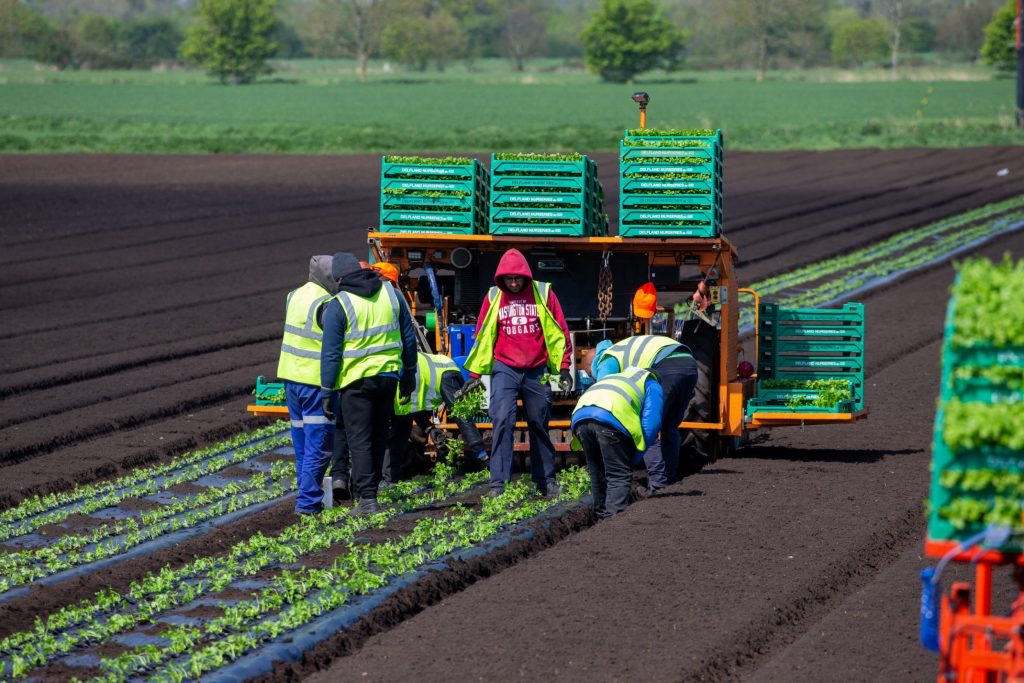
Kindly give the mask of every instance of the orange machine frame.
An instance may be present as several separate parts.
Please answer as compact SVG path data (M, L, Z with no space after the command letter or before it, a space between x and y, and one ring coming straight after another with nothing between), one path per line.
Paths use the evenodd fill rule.
M745 430L794 425L841 423L851 423L867 417L867 410L850 413L826 414L761 413L745 421L745 404L752 394L756 377L740 378L736 372L741 349L738 331L740 292L753 295L756 307L759 298L753 290L739 288L734 269L738 254L736 248L727 238L657 238L510 236L473 234L389 233L370 231L368 235L371 257L376 261L387 261L398 265L403 272L426 265L450 269L451 251L459 247L468 247L484 251L503 252L511 248L531 248L541 244L545 247L578 251L599 251L603 253L645 253L649 267L687 264L699 267L702 272L717 271L716 284L724 294L720 299L721 328L719 358L718 422L681 422L679 428L716 431L725 436L741 436ZM443 310L435 329L435 348L447 353L446 317L448 301L445 297ZM288 414L284 406L251 406L247 409L255 415L283 417ZM569 430L569 420L551 420L550 429ZM406 254L409 248L422 251L422 260L410 262ZM416 299L406 294L415 314ZM640 332L648 332L649 321L644 321ZM753 359L757 357L757 334ZM401 247L400 256L391 252Z
M994 568L998 565L1014 565L1024 569L1024 555L976 548L958 552L952 557L952 561L975 563L975 591L972 613L970 584L963 582L953 583L949 592L941 599L939 637L941 658L937 681L943 683L955 680L959 683L1024 683L1024 585L1014 605L1013 613L1006 617L992 615L992 585ZM956 549L959 544L953 541L936 541L928 539L925 544L925 555L940 559ZM1006 641L1005 647L997 648L994 639ZM1001 673L1007 676L996 678Z

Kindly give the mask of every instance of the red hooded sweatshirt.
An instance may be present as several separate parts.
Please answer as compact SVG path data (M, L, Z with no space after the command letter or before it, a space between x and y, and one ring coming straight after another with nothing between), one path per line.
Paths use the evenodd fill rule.
M494 359L516 369L532 369L547 363L547 354L532 286L532 272L523 254L515 249L510 249L502 257L496 270L494 281L502 292L496 302L499 307L497 336L494 352ZM551 287L545 304L566 336L565 352L561 362L561 369L569 368L572 349L567 325L557 297ZM508 292L502 278L506 275L521 275L525 278L523 288L517 293ZM490 300L485 298L478 318L477 335L490 307Z

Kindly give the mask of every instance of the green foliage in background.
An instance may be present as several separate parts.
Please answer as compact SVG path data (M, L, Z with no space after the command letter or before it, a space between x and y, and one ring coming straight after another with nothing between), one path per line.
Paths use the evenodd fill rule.
M663 14L662 8L652 0L601 0L600 9L584 30L580 37L584 47L586 64L590 70L600 75L603 80L613 82L630 82L635 75L657 68L672 70L681 63L684 47L684 35Z
M842 24L835 32L831 46L831 52L834 63L844 66L858 66L885 59L889 51L888 37L890 29L882 19L859 19Z
M275 11L277 0L200 0L197 10L197 21L190 28L181 49L181 55L188 62L204 69L223 83L240 84L251 83L258 75L272 72L267 60L274 55L278 47L272 38L277 26Z
M1007 70L1013 70L1016 65L1015 36L1015 29L1014 25L1017 13L1016 0L1007 0L1006 4L998 10L990 23L984 29L985 40L980 51L981 58L984 63Z

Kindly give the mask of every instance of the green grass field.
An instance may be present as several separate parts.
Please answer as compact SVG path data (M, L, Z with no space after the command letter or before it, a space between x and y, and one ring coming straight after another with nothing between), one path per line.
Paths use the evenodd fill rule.
M723 129L728 148L754 150L924 146L948 147L1024 143L1024 134L1013 126L1014 82L977 68L906 72L910 79L893 82L878 80L879 72L779 72L766 83L756 84L749 72L687 72L649 75L633 85L602 84L594 75L559 69L556 62L538 62L527 73L514 73L498 59L479 63L473 72L460 65L443 73L383 72L377 63L368 83L359 83L350 62L307 61L285 63L266 81L246 87L223 87L199 72L55 72L21 61L0 61L0 151L52 152L75 151L138 152L282 152L315 153L402 151L614 150L624 128L636 126L637 110L629 95L639 88L652 93L648 124L655 127L711 127Z

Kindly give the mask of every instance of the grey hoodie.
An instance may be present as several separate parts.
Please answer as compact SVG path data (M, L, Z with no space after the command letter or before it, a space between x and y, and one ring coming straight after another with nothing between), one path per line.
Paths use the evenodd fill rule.
M315 255L310 259L308 280L313 282L321 286L333 295L338 293L338 283L332 275L333 256L329 255Z

